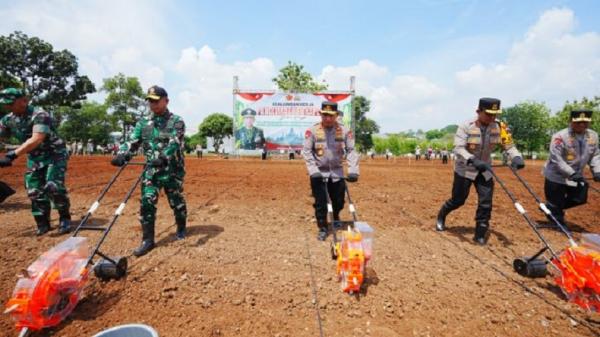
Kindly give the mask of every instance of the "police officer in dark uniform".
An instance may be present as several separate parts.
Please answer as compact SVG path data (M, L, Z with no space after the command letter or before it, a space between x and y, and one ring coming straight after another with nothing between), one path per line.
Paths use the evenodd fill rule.
M348 165L348 182L357 182L359 175L359 156L354 147L355 141L351 131L337 122L338 112L336 102L323 102L321 109L321 122L314 125L306 131L302 154L305 160L310 180L312 193L315 200L314 206L318 229L318 239L322 241L327 238L327 199L326 188L332 203L334 221L339 219L339 214L344 205L345 186L342 163L345 155Z
M583 171L586 165L590 166L595 181L600 181L600 153L598 141L598 134L594 131L589 129L589 125L592 120L592 110L575 110L571 111L569 127L559 131L552 136L549 150L550 156L544 167L546 205L553 215L561 224L565 225L564 210L587 203L588 184L583 177Z
M500 123L496 121L496 116L501 113L500 100L493 98L480 98L476 117L459 126L454 139L454 152L456 156L454 171L454 180L452 190L452 197L443 204L437 216L436 230L445 231L445 220L447 215L464 204L469 194L470 186L474 184L478 194L478 206L475 219L476 223L475 234L473 240L480 245L486 245L486 236L489 226L489 221L491 217L494 181L491 172L491 154L499 144L510 157L512 166L517 169L524 168L524 162L521 155L512 142L512 137L507 137L510 141L503 142Z
M238 148L245 150L251 150L260 149L264 147L266 142L264 135L263 130L254 126L256 111L250 108L247 108L240 113L244 118L244 126L237 130L235 134L237 144L236 144Z

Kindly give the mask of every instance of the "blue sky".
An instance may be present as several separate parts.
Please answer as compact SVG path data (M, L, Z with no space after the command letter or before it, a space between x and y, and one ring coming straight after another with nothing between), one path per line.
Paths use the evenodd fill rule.
M600 1L264 1L252 2L230 1L76 1L58 0L49 1L3 2L0 12L3 18L0 33L4 35L16 30L45 39L56 47L69 49L80 59L80 73L89 75L98 85L104 78L120 72L140 78L144 87L154 84L165 86L170 93L172 109L185 117L189 132L193 132L204 117L213 112L229 112L231 108L231 76L239 75L241 88L272 88L271 78L290 60L303 64L314 77L329 83L331 89L346 89L350 75L357 76L357 92L372 100L372 117L381 125L383 132L438 128L470 118L479 96L494 96L500 98L506 107L526 99L546 102L555 111L564 101L600 93Z

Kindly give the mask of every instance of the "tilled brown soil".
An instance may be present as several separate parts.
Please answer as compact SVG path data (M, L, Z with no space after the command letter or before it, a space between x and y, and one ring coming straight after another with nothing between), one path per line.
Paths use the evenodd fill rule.
M434 218L442 202L449 197L452 181L452 168L437 161L362 161L360 182L349 186L360 218L376 229L374 253L364 290L358 297L341 293L327 242L317 242L308 177L303 161L270 161L208 158L203 160L188 158L185 187L189 213L188 237L183 241L174 241L174 218L163 194L160 198L156 229L158 247L146 256L137 259L129 254L140 242L141 232L138 222L139 196L138 190L101 249L109 255L129 255L130 266L126 279L102 283L93 277L89 281L85 297L68 318L57 327L37 332L33 336L89 336L111 326L128 323L145 323L154 327L161 336L319 336L321 325L324 336L594 336L600 334L600 315L586 312L566 300L551 278L527 280L512 271L512 258L533 253L542 246L497 183L491 234L487 247L472 245L476 196L474 189L466 205L449 215L447 232L434 232ZM65 238L52 233L40 238L34 236L34 223L29 211L29 203L22 185L23 160L19 159L14 167L1 170L2 179L17 189L17 193L0 206L0 219L4 236L0 240L0 260L2 264L0 301L6 303L14 288L20 270L26 267L39 255ZM109 163L109 157L76 157L70 160L67 180L72 202L72 212L77 219L84 214L115 170ZM600 196L590 191L589 204L567 212L568 220L577 237L583 232L599 232ZM92 221L99 225L106 224L141 168L131 167L109 193ZM536 221L544 221L531 198L506 167L497 170ZM529 162L522 174L539 194L543 195L542 162ZM560 233L550 230L542 231L556 249L566 248L567 241ZM4 314L0 320L0 336L18 335L10 318ZM92 242L98 239L98 233L86 233Z

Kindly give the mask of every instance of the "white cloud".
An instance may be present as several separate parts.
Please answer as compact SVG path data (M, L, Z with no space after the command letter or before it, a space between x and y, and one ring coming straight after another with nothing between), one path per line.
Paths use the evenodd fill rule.
M239 61L231 64L219 63L217 56L213 49L206 45L198 49L192 47L182 50L179 60L175 65L175 69L182 80L182 84L178 85L177 89L179 93L173 105L175 111L185 117L188 133L194 132L203 119L211 113L217 112L230 113L232 105L233 76L239 76L240 89L273 89L273 84L271 80L276 74L276 69L273 62L266 58L259 58L246 62Z
M39 37L49 42L57 49L68 49L78 57L80 62L80 73L88 75L96 84L100 84L102 79L120 72L133 76L138 76L146 86L145 80L162 81L163 75L157 72L154 66L162 67L166 66L165 50L168 50L166 30L162 0L137 0L127 1L113 0L76 2L60 0L49 1L28 1L16 2L0 9L0 15L4 19L0 34L8 34L15 30L20 30L29 35Z
M329 82L343 87L349 76L357 75L357 93L371 99L371 117L380 123L383 132L391 132L409 129L421 129L439 128L452 123L458 123L474 115L478 97L489 96L500 98L506 107L524 100L533 100L545 102L554 110L559 109L565 101L598 94L600 87L600 35L596 32L574 33L576 22L574 13L568 9L550 9L542 14L536 23L531 26L521 39L513 44L505 61L495 64L475 64L465 69L455 69L455 76L443 85L421 75L398 74L393 77L385 67L364 59L354 66L346 67L326 66L318 78L326 78Z
M600 87L600 35L594 31L577 35L573 33L576 23L574 12L568 9L551 9L542 14L536 23L527 31L522 40L515 43L512 47L506 61L501 64L487 66L478 64L456 73L457 90L498 96L508 103L513 104L521 100L532 99L546 102L556 110L566 100L597 94Z
M600 90L600 36L598 32L576 32L577 22L573 11L563 8L555 8L542 13L538 19L507 51L506 58L492 64L468 52L456 54L477 37L464 37L438 50L439 60L435 65L445 71L432 71L434 78L418 73L394 73L389 66L364 59L351 66L326 65L316 77L317 81L326 81L331 89L344 90L349 87L349 76L356 76L356 92L372 100L370 116L380 123L383 132L417 129L439 128L451 123L457 123L473 115L478 98L484 96L499 97L505 107L527 99L547 102L553 110L560 108L564 101L598 94ZM208 45L178 49L171 45L172 26L163 0L114 0L79 2L60 0L22 1L0 8L3 24L0 28L0 34L5 35L19 29L31 36L37 36L51 43L58 49L69 48L80 60L80 73L88 75L99 86L103 78L122 72L129 76L138 76L144 89L153 84L164 85L170 93L173 110L185 117L189 132L194 132L203 118L211 112L230 112L232 107L232 76L239 76L241 89L271 89L278 69L270 58L226 62L220 61L217 52ZM224 47L225 54L245 48L245 44L232 42ZM421 66L425 66L433 60L423 60ZM505 55L501 50L491 49L499 55Z
M380 66L369 60L360 60L357 65L345 67L337 67L332 65L328 65L323 68L320 75L315 78L320 82L325 81L331 90L348 90L350 83L350 77L353 76L357 77L356 89L363 93L364 95L368 95L372 93L375 87L383 84L390 79L391 76L389 71L385 66Z

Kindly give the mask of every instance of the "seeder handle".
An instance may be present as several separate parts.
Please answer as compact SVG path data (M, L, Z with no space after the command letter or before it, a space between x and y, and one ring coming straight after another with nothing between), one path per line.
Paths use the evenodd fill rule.
M500 184L502 188L506 193L512 201L514 206L517 210L525 219L530 227L531 227L538 237L544 244L548 249L553 257L553 258L558 260L558 256L550 246L549 244L542 235L537 228L537 227L528 215L526 211L523 207L518 201L512 192L510 192L504 183L496 174L491 168L487 171L490 172L496 181Z
M332 232L333 244L334 244L338 241L335 229L333 226L333 209L332 202L329 195L328 188L328 181L330 177L326 175L323 179L323 180L327 202L327 216L330 228L331 234Z
M345 192L348 199L349 205L349 210L352 215L353 219L355 222L358 221L358 217L356 211L356 209L352 201L349 190L347 182L346 181L344 182L345 188ZM342 178L345 180L348 178L346 177Z
M528 191L534 198L538 204L540 210L554 221L554 222L568 238L571 245L573 246L577 246L577 244L574 240L571 234L562 223L559 222L547 207L537 195L529 185L521 176L516 169L511 166L509 167L513 173L517 178L525 187Z
M103 189L98 197L94 202L88 211L85 216L80 222L78 226L74 232L72 236L77 236L80 230L87 222L91 216L97 209L100 205L100 202L122 172L129 163L126 161L125 165L121 166Z
M94 256L97 254L102 255L99 251L99 248L103 242L113 226L121 214L124 209L126 204L137 187L142 179L146 171L149 166L146 166L134 183L129 190L122 202L115 211L115 212L109 224L104 231L102 236L93 251L90 255L87 263L91 264Z

